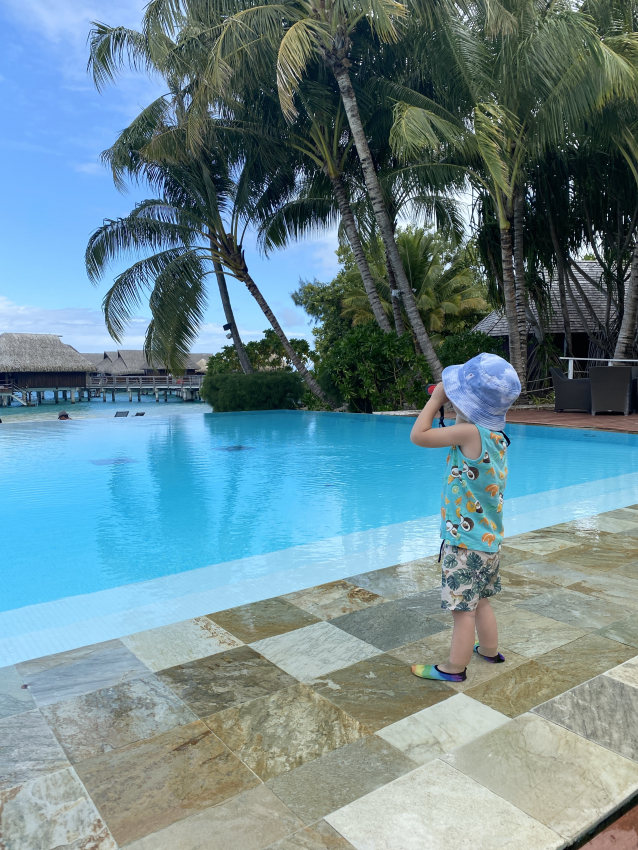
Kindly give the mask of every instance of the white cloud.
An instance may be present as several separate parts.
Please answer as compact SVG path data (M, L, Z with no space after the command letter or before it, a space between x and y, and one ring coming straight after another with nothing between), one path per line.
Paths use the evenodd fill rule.
M106 168L100 162L90 162L86 163L79 163L74 166L76 171L92 175L105 176L110 176L110 175Z
M142 349L148 318L136 316L130 324L128 333L121 344L114 342L105 328L103 314L99 309L85 308L68 308L50 309L34 306L17 304L0 295L0 332L25 333L49 333L61 335L62 341L83 352L98 352L103 350L128 349ZM220 323L204 323L192 350L214 353L230 343ZM253 329L239 326L240 335L245 342L262 338L263 328ZM296 333L297 336L312 337L307 333Z
M110 0L108 6L95 0L2 0L2 4L18 24L34 30L49 41L58 42L64 41L85 42L91 21L101 21L133 27L139 26L145 4L144 0Z

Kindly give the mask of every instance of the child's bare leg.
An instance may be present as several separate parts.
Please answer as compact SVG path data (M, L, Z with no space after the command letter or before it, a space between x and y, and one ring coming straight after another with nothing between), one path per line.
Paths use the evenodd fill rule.
M475 611L452 611L454 623L450 651L449 662L437 665L440 671L448 673L461 673L467 666L471 660L475 639Z
M488 598L484 598L479 601L476 611L476 616L475 621L479 644L478 650L480 654L489 657L497 656L498 650L498 635L497 624L494 612Z

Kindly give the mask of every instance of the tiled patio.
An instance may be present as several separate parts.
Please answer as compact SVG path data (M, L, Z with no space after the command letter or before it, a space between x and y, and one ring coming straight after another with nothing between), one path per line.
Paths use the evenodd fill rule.
M451 616L440 609L437 558L420 560L99 644L0 669L0 849L5 850L266 850L547 850L569 846L638 792L638 505L507 539L502 560L504 590L494 602L506 664L492 665L474 658L465 684L453 685L418 680L409 673L410 663L443 660L449 644Z

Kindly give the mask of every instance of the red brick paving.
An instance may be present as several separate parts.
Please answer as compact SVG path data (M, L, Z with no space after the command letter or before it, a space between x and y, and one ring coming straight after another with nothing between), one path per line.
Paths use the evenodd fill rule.
M638 850L638 804L584 845L582 845L581 850Z

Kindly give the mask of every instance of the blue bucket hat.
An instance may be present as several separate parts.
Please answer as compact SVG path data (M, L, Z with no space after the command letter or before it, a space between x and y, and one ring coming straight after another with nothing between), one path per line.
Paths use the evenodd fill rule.
M460 365L449 366L443 370L442 377L445 392L448 398L470 422L500 432L505 426L505 414L521 392L521 384L514 368L502 358L494 354L483 353Z

